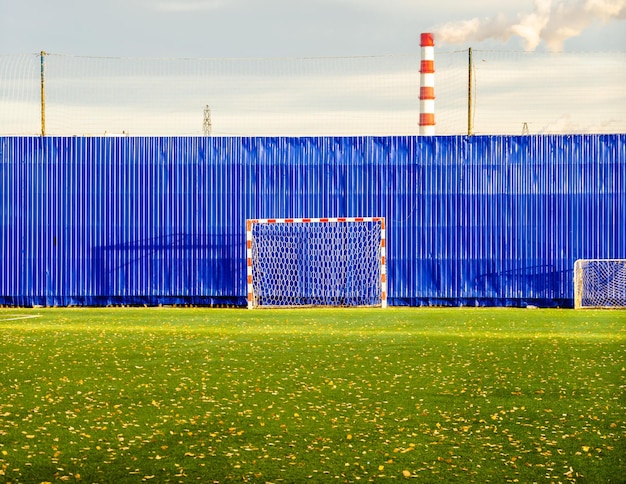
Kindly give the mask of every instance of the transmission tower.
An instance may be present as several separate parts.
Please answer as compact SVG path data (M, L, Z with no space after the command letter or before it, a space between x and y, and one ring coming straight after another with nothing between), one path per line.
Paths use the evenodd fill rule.
M203 124L203 132L204 136L210 136L212 127L211 120L211 111L209 105L206 105L204 109Z

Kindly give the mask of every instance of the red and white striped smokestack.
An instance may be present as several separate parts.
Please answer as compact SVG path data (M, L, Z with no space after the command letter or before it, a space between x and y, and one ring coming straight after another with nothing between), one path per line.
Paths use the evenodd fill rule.
M434 57L434 37L432 33L422 33L420 38L421 54L420 77L420 104L419 135L435 135L435 97L434 86L435 80Z

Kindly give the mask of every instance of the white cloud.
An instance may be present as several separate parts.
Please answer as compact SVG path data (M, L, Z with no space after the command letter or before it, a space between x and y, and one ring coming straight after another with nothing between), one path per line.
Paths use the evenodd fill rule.
M446 23L434 29L438 40L445 43L461 43L473 40L480 41L491 39L507 40L514 35L523 41L525 50L534 51L543 41L550 51L557 52L563 50L564 41L578 36L595 22L621 21L626 17L626 0L562 0L554 2L550 0L534 0L534 10L526 13L520 13L513 19L502 13L484 19L476 18Z
M513 34L518 36L524 40L526 50L531 51L535 50L541 41L543 31L550 21L551 13L551 0L535 0L535 10L528 14L522 15L517 23L509 27L509 31Z

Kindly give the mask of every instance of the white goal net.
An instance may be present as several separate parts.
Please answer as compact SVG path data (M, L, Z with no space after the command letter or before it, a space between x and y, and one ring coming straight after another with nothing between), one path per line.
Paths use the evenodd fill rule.
M575 308L626 308L626 259L580 259L575 262L574 275Z
M355 217L348 218L252 219L247 221L247 253L248 305L250 309L258 307L347 306L375 306L386 307L387 300L385 223L383 217Z

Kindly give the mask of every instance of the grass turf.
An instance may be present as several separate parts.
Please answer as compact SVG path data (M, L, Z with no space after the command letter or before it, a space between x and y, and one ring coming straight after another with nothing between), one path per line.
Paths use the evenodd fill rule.
M567 310L390 308L386 310L241 310L223 309L0 309L0 481L15 483L66 482L301 482L340 482L402 480L417 477L426 482L623 482L626 469L625 385L626 381L626 311L577 311Z

